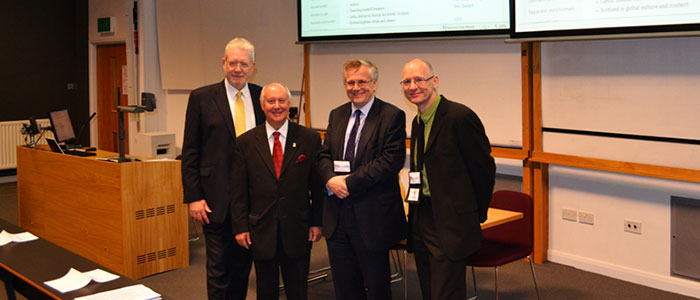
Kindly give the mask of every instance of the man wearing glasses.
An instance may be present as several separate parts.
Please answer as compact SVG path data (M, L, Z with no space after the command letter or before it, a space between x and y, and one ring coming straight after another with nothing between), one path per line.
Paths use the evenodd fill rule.
M207 269L207 291L209 299L245 299L251 265L251 257L247 250L236 243L232 232L231 217L229 212L230 202L233 196L231 188L234 177L240 175L232 173L234 161L234 148L236 137L265 121L265 115L261 108L259 99L262 87L247 82L255 67L255 47L247 40L240 38L233 38L226 46L222 62L225 80L194 90L190 95L186 112L185 128L182 155L182 178L184 194L184 202L188 204L190 216L203 225L203 230L206 241Z
M378 74L377 67L368 60L354 59L346 62L344 66L344 83L349 101L331 112L319 164L319 174L328 191L323 214L323 233L326 239L336 295L336 299L373 299L382 300L391 299L389 257L389 249L406 237L407 228L399 186L398 173L403 165L405 157L405 113L398 108L375 97Z
M423 299L439 300L446 299L466 299L465 273L467 256L480 248L481 232L480 223L486 220L487 212L493 189L495 176L495 165L490 153L490 144L481 121L473 111L464 105L453 102L437 93L439 79L428 62L420 59L414 59L404 66L401 83L405 97L418 108L418 113L412 124L410 160L411 164L410 185L407 200L409 204L409 247L414 253Z

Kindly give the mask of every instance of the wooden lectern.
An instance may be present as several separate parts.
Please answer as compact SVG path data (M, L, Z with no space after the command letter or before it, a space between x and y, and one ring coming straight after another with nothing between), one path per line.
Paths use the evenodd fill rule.
M189 266L187 207L182 201L182 191L179 161L147 161L120 163L101 161L96 158L117 155L111 152L98 151L96 157L79 157L51 152L44 148L33 149L23 146L17 146L17 172L19 225L34 234L132 279L136 279L161 272Z

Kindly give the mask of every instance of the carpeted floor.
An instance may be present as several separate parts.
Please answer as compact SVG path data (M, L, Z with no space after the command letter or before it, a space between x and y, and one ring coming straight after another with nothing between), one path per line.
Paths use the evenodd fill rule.
M541 299L694 299L692 298L670 293L580 270L559 264L549 262L535 266ZM204 238L190 242L190 267L153 275L138 281L151 287L172 299L206 299ZM507 300L514 299L537 299L528 263L523 260L499 267L499 299ZM17 224L17 194L16 183L0 183L0 218ZM494 269L481 268L476 270L479 299L495 299L494 290ZM335 299L332 279L329 277L309 284L309 300ZM405 274L407 293L407 299L421 299L419 287L412 255L407 256L408 265ZM324 240L313 245L311 264L312 270L328 266L328 260ZM499 175L495 189L521 190L520 178ZM404 299L404 281L400 281L392 285L393 299ZM255 276L253 271L250 278L248 299L255 299ZM201 233L201 228L190 223L190 237L196 239ZM473 295L472 279L471 272L467 272L468 294ZM0 294L0 300L7 299L3 290ZM20 295L17 299L26 299ZM0 288L5 289L0 281ZM285 299L282 293L281 299Z

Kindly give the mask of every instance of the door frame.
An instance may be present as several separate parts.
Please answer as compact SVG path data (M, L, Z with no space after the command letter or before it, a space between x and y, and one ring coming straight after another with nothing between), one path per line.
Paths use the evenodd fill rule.
M126 62L128 73L126 82L128 91L128 99L129 105L137 103L137 99L134 86L135 70L133 47L133 42L122 40L112 40L105 42L90 42L88 46L89 60L89 108L90 114L97 112L97 104L98 100L97 91L97 46L115 44L126 44ZM138 117L132 117L127 114L124 121L128 122L127 144L129 148L133 145L135 135L138 134ZM90 124L90 145L94 146L98 145L98 134L97 121L93 120ZM130 153L130 148L126 150ZM96 118L101 117L97 114Z

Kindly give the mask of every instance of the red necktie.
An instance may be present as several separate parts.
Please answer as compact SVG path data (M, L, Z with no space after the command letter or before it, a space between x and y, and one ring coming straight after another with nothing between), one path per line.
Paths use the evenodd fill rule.
M273 160L273 164L275 168L276 173L278 180L280 175L283 158L283 154L281 142L279 140L280 132L275 132L273 133L274 139L273 149L272 156Z

